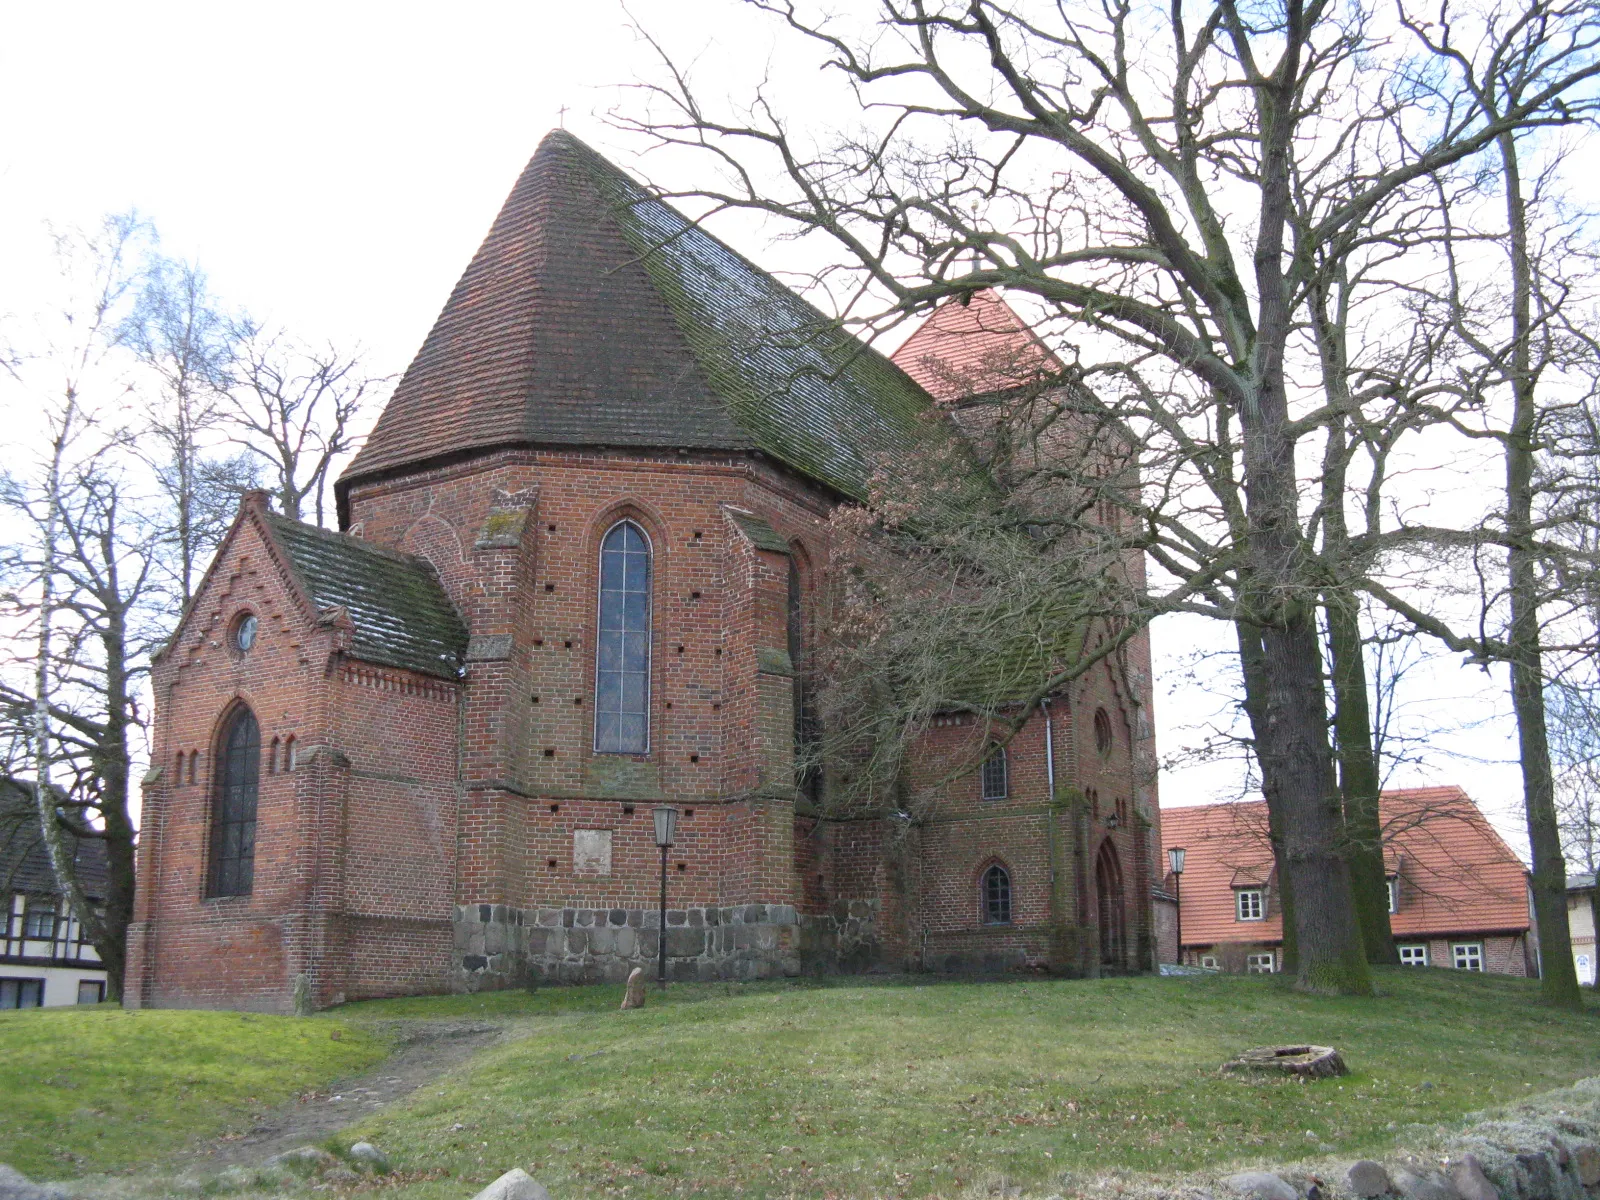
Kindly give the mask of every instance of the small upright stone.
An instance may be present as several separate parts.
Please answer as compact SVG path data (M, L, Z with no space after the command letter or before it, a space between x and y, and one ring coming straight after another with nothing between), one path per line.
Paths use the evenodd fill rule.
M1379 1163L1369 1160L1361 1160L1352 1164L1347 1171L1346 1177L1350 1190L1357 1196L1369 1200L1386 1195L1392 1191L1392 1182L1386 1169Z
M627 980L625 995L620 1007L624 1010L639 1008L644 1006L646 993L643 968L636 967L630 973Z
M1488 1178L1475 1154L1467 1153L1451 1168L1451 1181L1464 1200L1500 1200L1499 1192Z
M293 1007L294 1015L298 1017L307 1017L313 1014L313 1007L311 987L309 976L303 972L296 975L293 990Z
M494 1181L476 1195L472 1200L550 1200L550 1195L546 1189L520 1168L513 1168Z

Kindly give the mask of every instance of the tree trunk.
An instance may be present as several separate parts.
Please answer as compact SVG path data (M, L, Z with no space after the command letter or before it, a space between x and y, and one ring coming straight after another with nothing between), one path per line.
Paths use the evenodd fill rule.
M1546 722L1537 567L1533 538L1534 471L1539 417L1532 357L1532 278L1525 204L1520 185L1520 165L1514 136L1506 133L1499 142L1503 162L1513 285L1511 377L1514 403L1511 427L1504 441L1507 498L1508 578L1511 621L1509 636L1512 701L1517 724L1527 826L1532 857L1531 886L1540 947L1542 994L1549 1003L1581 1010L1582 1000L1572 954L1566 902L1566 871L1561 850Z
M1371 981L1353 907L1349 872L1342 853L1342 819L1329 742L1321 648L1315 621L1315 592L1307 586L1311 554L1300 525L1294 439L1289 426L1285 354L1294 318L1292 293L1285 275L1285 230L1292 214L1289 144L1298 101L1295 84L1309 35L1304 7L1289 0L1284 51L1272 75L1256 83L1261 202L1254 258L1259 317L1240 404L1248 544L1242 600L1247 618L1260 626L1265 697L1264 730L1256 745L1269 806L1278 808L1283 840L1282 877L1292 890L1297 948L1297 987L1313 992L1370 995Z
M1267 794L1268 834L1277 871L1276 897L1282 921L1281 969L1285 973L1298 973L1298 959L1293 894L1284 848L1281 800ZM1239 650L1244 687L1243 705L1251 726L1253 740L1259 745L1266 735L1266 681L1260 630L1240 620L1235 620L1235 629ZM1264 796L1271 784L1263 775Z
M1332 671L1339 784L1343 805L1345 852L1350 872L1357 919L1368 963L1398 965L1399 959L1392 932L1379 807L1380 778L1374 750L1364 653L1355 597L1344 589L1324 593Z

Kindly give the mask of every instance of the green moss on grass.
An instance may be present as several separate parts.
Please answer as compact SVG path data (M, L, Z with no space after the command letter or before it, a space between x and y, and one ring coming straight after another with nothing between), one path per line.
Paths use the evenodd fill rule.
M249 1124L256 1112L376 1063L387 1052L383 1040L343 1021L218 1012L174 1011L125 1011L109 1006L34 1010L0 1014L0 1161L36 1178L63 1178L156 1160L193 1136L216 1135Z

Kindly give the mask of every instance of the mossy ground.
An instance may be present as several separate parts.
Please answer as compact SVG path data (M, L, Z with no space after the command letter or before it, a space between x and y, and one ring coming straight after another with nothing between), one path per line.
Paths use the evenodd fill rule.
M193 1138L218 1135L248 1125L254 1114L335 1078L373 1066L387 1054L385 1041L343 1020L197 1011L126 1011L105 1005L0 1013L0 1159L33 1178L58 1179L156 1161Z
M1042 1189L1065 1174L1102 1170L1171 1171L1261 1159L1287 1162L1313 1155L1380 1153L1405 1125L1451 1122L1470 1111L1600 1073L1600 1007L1578 1016L1541 1007L1536 983L1440 970L1379 970L1374 1000L1302 996L1277 977L963 983L678 985L637 1012L615 1012L621 989L593 988L385 1002L346 1009L349 1016L531 1016L531 1034L485 1052L467 1066L354 1130L392 1151L407 1169L446 1174L393 1191L412 1200L458 1198L515 1164L527 1168L557 1196L950 1196L987 1177ZM1310 1041L1340 1047L1354 1073L1315 1084L1219 1078L1216 1066L1240 1048L1284 1041Z

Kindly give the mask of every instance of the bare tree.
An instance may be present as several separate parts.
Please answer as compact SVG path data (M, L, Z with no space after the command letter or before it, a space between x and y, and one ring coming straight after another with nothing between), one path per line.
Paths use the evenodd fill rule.
M179 605L188 605L201 567L218 544L237 508L238 496L256 484L254 463L249 455L218 456L213 445L225 412L226 388L237 328L211 294L205 275L193 265L152 254L144 266L144 281L136 304L124 323L122 337L156 384L145 400L145 435L137 440L172 513L167 539Z
M330 346L318 348L300 343L282 331L271 333L246 320L235 329L236 347L227 380L229 438L258 460L270 479L282 513L297 520L309 516L320 526L328 515L327 495L334 463L357 446L352 424L388 380L368 374L360 353L347 354Z
M863 128L812 148L758 95L746 120L713 116L679 70L652 93L661 113L617 122L661 143L706 151L724 167L731 186L685 192L717 209L753 209L832 240L860 275L862 305L881 297L878 324L913 314L942 298L1000 286L1033 298L1083 336L1103 335L1123 348L1121 403L1142 405L1140 436L1183 448L1208 495L1211 536L1196 546L1193 526L1164 521L1152 558L1209 558L1232 592L1212 613L1239 622L1248 711L1298 938L1300 987L1362 993L1371 988L1352 898L1325 714L1316 606L1327 580L1299 507L1298 449L1328 423L1324 397L1297 404L1293 354L1307 290L1388 203L1528 124L1559 121L1560 98L1595 72L1592 63L1558 53L1557 41L1581 37L1588 10L1557 10L1535 0L1516 10L1537 15L1552 47L1515 103L1492 113L1470 104L1413 111L1401 137L1390 121L1413 97L1394 85L1394 57L1365 12L1324 0L1246 11L1225 0L1192 13L1107 3L1069 9L975 1L888 0L864 27L807 15L796 2L755 3L818 48L859 101ZM1516 34L1485 28L1474 53L1491 57ZM1174 411L1171 396L1192 395L1190 411ZM1150 385L1159 368L1182 386Z

